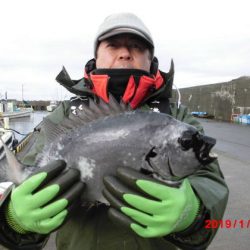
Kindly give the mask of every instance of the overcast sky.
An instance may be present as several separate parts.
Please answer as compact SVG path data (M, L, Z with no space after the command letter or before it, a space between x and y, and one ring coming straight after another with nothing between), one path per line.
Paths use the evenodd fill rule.
M86 62L93 57L93 42L98 26L106 16L118 12L133 12L141 18L151 31L155 44L155 54L160 62L160 69L168 72L171 58L173 58L175 65L175 83L179 88L198 85L228 81L237 77L250 75L250 24L248 0L187 0L138 1L132 0L119 1L111 0L94 1L32 0L0 0L0 30L1 34L0 45L0 99L8 91L8 98L22 99L22 85L24 99L40 100L45 99L62 99L70 97L54 79L64 65L73 80L83 78L83 69Z

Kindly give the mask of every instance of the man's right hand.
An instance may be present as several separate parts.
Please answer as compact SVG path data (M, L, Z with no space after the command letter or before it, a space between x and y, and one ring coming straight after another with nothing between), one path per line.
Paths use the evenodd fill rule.
M66 171L65 172L66 164L63 160L56 160L39 170L40 172L27 179L20 185L12 191L11 198L9 203L5 212L6 219L10 227L19 233L23 234L31 232L42 234L47 234L55 230L64 222L72 207L74 202L79 198L85 185L80 180L80 172L76 169L71 168Z

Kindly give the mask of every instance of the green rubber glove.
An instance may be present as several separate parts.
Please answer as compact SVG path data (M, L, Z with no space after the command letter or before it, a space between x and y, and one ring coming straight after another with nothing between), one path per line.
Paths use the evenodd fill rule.
M79 180L79 172L75 170L71 169L68 171L63 172L66 166L65 161L54 161L45 168L42 168L43 172L38 173L24 181L24 182L12 191L11 198L6 211L5 212L7 221L11 228L19 233L23 234L31 232L42 234L47 234L58 228L64 221L72 204L80 195L84 185Z
M104 182L105 188L103 194L110 203L112 207L109 212L112 219L130 227L132 230L140 236L145 238L156 237L162 237L174 232L179 232L184 230L190 226L194 221L199 211L199 200L194 193L188 179L184 179L180 187L171 187L159 182L154 179L129 168L118 168L116 178L109 176L104 178Z

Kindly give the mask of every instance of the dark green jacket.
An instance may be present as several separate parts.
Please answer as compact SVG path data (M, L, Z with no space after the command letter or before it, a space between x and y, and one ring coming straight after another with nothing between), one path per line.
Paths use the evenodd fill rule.
M72 218L58 230L56 241L57 249L62 250L116 250L114 249L133 250L137 249L146 250L168 250L177 249L177 246L183 249L205 249L209 244L216 233L216 229L204 229L204 219L211 219L220 220L224 213L228 197L228 189L221 172L217 161L204 167L193 175L188 177L197 195L200 199L202 204L202 210L194 223L187 229L184 232L172 234L162 238L146 239L140 237L133 233L115 225L108 219L107 214L108 207L104 205L87 209L83 207L75 212ZM171 105L170 111L171 115L177 119L197 127L199 131L204 132L198 121L191 116L182 105L178 110L176 105ZM16 249L40 249L46 240L43 236L39 236L34 234L30 240L24 240L24 236L17 239L20 247ZM37 133L36 142L31 151L22 158L22 162L31 166L34 162L36 154L42 150L44 141L43 133ZM51 121L57 124L61 122L65 116L69 115L69 102L63 102L49 117ZM32 243L33 241L33 248L24 247ZM23 240L23 244L19 243Z

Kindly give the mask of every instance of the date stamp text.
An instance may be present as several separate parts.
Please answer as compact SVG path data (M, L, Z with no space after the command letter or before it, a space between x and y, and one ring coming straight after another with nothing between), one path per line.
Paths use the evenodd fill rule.
M208 229L212 228L213 229L221 228L232 229L240 228L242 229L246 229L250 228L250 218L249 220L237 219L227 219L223 220L205 220L205 222L204 227Z

